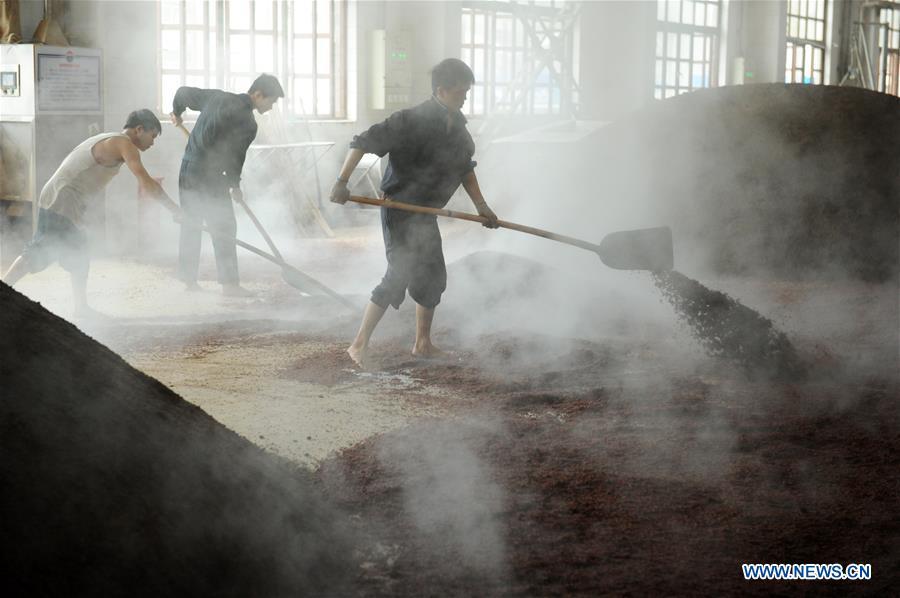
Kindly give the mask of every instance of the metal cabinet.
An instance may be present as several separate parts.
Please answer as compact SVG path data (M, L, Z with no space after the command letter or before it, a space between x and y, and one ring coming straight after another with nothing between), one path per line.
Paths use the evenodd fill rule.
M8 261L10 252L14 250L9 237L22 237L12 229L25 223L35 226L40 191L70 151L88 137L104 130L103 116L102 55L99 49L48 46L39 44L1 44L0 49L0 219L0 261ZM90 218L102 232L103 210L99 209Z

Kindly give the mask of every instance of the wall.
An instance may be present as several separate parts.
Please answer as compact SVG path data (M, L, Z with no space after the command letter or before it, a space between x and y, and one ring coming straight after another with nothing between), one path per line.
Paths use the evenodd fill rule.
M786 2L781 0L759 2L751 0L733 0L728 7L733 29L729 40L729 83L736 83L733 77L733 59L743 56L745 78L743 83L769 83L784 81L785 47L785 26Z
M652 100L656 5L652 2L611 1L607 2L587 2L582 6L581 17L580 58L581 118L589 120L614 120Z
M414 34L413 69L416 101L427 98L430 93L429 68L442 58L459 55L460 2L382 1L356 2L350 33L356 45L355 64L351 64L350 77L356 82L355 120L291 123L287 130L292 141L327 140L335 144L319 163L320 193L326 195L353 135L388 116L388 111L370 109L365 96L369 86L368 37L371 30L409 28ZM619 1L587 2L583 5L579 51L582 119L613 121L651 102L656 2ZM152 0L69 0L59 18L72 43L104 49L105 129L117 130L130 110L157 105L157 6ZM753 82L777 82L783 79L784 49L784 1L729 0L726 4L725 48L723 69L726 83L735 83L732 66L735 57L744 56L746 70L754 73ZM137 251L136 225L138 211L134 178L123 174L110 185L108 198L110 248L117 251ZM154 148L143 155L150 174L164 177L164 187L176 198L178 168L184 145L184 138L164 121L164 133ZM505 183L490 159L484 160L485 148L478 148L483 167L479 173L487 198ZM22 31L28 38L43 14L43 3L39 0L21 0ZM535 125L539 118L512 120L507 127L516 130ZM849 13L843 5L851 0L836 0L833 11L837 18ZM150 210L150 219L168 218ZM833 35L834 44L840 44L841 35ZM469 128L475 129L481 125L474 119ZM833 72L838 61L832 60Z

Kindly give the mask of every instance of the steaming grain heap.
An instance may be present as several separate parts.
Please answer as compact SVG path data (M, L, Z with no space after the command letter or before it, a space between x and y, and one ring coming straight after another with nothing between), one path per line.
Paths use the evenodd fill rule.
M679 238L695 239L704 246L700 253L717 272L738 274L761 271L788 277L808 277L811 272L831 272L869 281L885 281L898 274L898 239L900 220L896 199L900 190L900 177L894 149L900 136L900 99L861 89L824 86L771 84L720 88L688 94L657 104L614 126L615 130L640 140L637 158L655 175L646 192L657 201Z
M658 223L672 226L679 261L716 274L736 275L761 274L804 280L822 273L880 283L898 274L900 214L897 209L900 181L895 148L900 137L900 98L867 90L817 85L756 84L705 89L654 103L573 143L569 151L561 151L560 143L522 143L503 146L517 165L516 176L504 178L504 190L510 197L557 198L553 203L532 209L530 221L551 223L577 237L590 238L610 216L620 216L626 228ZM572 211L581 215L578 223L561 221L554 215ZM590 186L585 188L584 173L591 173Z
M677 239L697 240L699 256L716 272L736 274L765 272L787 277L808 277L813 272L831 272L868 281L885 281L898 274L898 255L900 174L894 149L900 136L900 99L862 89L812 85L767 84L718 88L684 95L653 105L599 133L609 142L609 175L634 172L636 166L653 175L643 192L661 211L660 218L674 227ZM634 197L634 183L626 180L611 185L622 184L622 197Z
M695 337L711 355L736 360L748 373L765 375L779 380L800 382L806 378L807 369L785 334L776 329L771 321L722 292L714 291L676 271L666 271L652 274L654 282L667 300L672 304L679 316L690 328Z
M301 472L256 448L68 324L4 285L0 287L0 368L4 393L0 406L0 530L4 590L11 595L225 596L323 594L343 575L342 548L346 546L335 524L335 518Z

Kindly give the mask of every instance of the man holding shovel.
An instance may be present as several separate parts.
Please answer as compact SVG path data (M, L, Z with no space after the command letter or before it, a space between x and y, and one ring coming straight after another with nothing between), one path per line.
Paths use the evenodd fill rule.
M149 175L142 164L140 153L152 147L156 138L161 132L161 124L152 111L143 109L132 112L128 117L122 132L103 133L92 137L78 145L65 159L41 191L37 230L32 240L3 277L4 282L12 286L27 274L41 271L57 260L71 274L75 317L88 317L97 314L87 305L86 290L90 261L85 216L90 202L95 199L125 163L138 180L142 193L159 201L178 218L181 210L164 191L158 182Z
M465 127L466 120L460 111L475 80L471 69L460 60L451 58L441 62L432 71L432 98L415 107L399 111L354 138L337 181L331 191L331 200L342 205L351 198L347 183L352 172L364 154L391 155L381 186L384 196L397 201L429 207L443 208L461 183L480 215L488 219L486 227L497 228L497 217L484 200L474 172L474 142ZM436 216L382 208L381 217L388 267L382 281L373 291L356 338L347 351L356 364L363 366L366 359L370 337L390 304L397 310L407 294L416 302L416 336L412 354L426 358L440 355L440 351L431 343L431 328L435 310L446 287L446 269Z
M179 276L190 291L199 289L197 282L201 245L201 230L197 227L205 221L212 232L222 234L213 238L219 282L227 296L246 296L253 294L240 286L235 242L236 222L231 199L241 200L240 178L247 151L257 132L257 124L253 115L254 108L261 114L270 110L278 98L285 97L282 87L274 75L262 74L254 81L247 93L239 94L188 87L180 87L175 94L171 116L172 123L181 127L183 112L189 108L201 113L191 133L182 162L179 178L180 203L186 215L180 234L179 257Z

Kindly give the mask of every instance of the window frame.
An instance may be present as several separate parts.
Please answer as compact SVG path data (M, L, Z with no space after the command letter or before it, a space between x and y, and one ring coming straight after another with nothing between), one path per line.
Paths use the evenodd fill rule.
M298 40L312 40L311 73L298 75L294 70L285 73L286 92L299 99L300 95L294 93L297 79L312 79L312 104L315 109L312 114L313 118L319 120L345 120L348 115L347 81L348 61L348 49L347 38L349 3L341 0L330 0L329 21L330 26L327 33L318 32L318 7L322 0L311 2L313 12L311 20L314 30L310 33L298 33L293 29L295 21L294 11L300 3L287 0L289 16L285 17L286 27L284 57L293 57ZM326 117L318 111L319 81L327 81L330 88L330 109ZM321 75L319 71L319 40L329 40L328 75ZM299 114L309 114L304 105ZM287 103L293 108L293 99ZM293 115L297 115L298 111L292 110Z
M163 12L164 8L161 2L157 2L157 42L159 50L157 64L157 80L158 88L157 99L162 113L168 113L167 107L163 103L163 78L167 76L178 76L181 80L180 85L189 85L188 78L200 77L206 80L202 85L210 87L222 87L221 78L216 75L219 56L213 57L210 46L211 36L218 36L218 27L214 27L211 22L212 7L217 5L213 2L204 3L203 24L199 25L187 24L187 4L186 0L180 0L178 5L179 9L179 24L174 25L163 23ZM187 37L188 31L199 31L203 34L204 48L202 66L198 69L188 69L185 49L187 44ZM166 67L164 63L164 34L167 30L177 32L179 41L179 66L175 68Z
M785 83L810 84L825 84L827 72L826 65L828 29L828 0L801 0L786 0L785 5ZM821 25L821 36L810 37L809 33L811 25ZM821 9L821 18L817 9L816 16L809 16L810 5ZM792 20L797 21L796 34L792 34ZM800 6L806 7L807 14L800 13ZM792 8L798 11L792 13ZM816 67L817 57L819 66Z
M171 92L164 83L165 77L179 77L179 85L193 85L239 92L246 82L267 71L256 71L256 40L259 35L272 36L272 72L285 87L284 114L290 120L340 121L349 118L348 77L349 55L348 25L351 0L311 0L303 3L290 0L248 0L249 22L246 27L232 27L230 21L232 7L224 0L203 1L204 25L187 25L186 19L188 0L169 0L179 6L179 24L163 23L163 2L157 2L157 41L159 49L157 69L157 100L161 112L167 114L172 108L164 104L172 99L163 95ZM235 35L247 35L250 55L248 61L252 71L234 71L228 57ZM186 47L187 31L203 31L204 56L201 69L188 69ZM298 75L293 68L295 45L301 39L312 39L311 72ZM166 31L179 31L179 67L165 66L164 39ZM272 4L272 28L260 29L256 27L257 14L256 5L261 2ZM295 11L306 6L313 12L310 17L311 33L296 33ZM311 105L307 106L297 92L296 79L311 79ZM318 63L319 40L325 41L329 50L327 73L323 75ZM323 3L329 6L328 30L323 33L319 28L318 10ZM327 110L320 112L319 96L322 83L327 87L329 96ZM191 121L196 115L190 112L185 117Z
M878 85L882 87L881 91L889 95L900 96L900 7L894 8L884 8L879 11L879 33L878 37L879 61L879 70L882 75Z
M562 2L551 0L543 2L527 1L487 2L470 0L461 2L459 43L461 57L475 72L476 81L464 110L467 117L476 118L501 115L561 115L567 110L564 88L554 72L533 55L536 32L528 31L523 20L534 16L535 24L542 18L550 17L562 9ZM510 45L497 46L497 18L511 22ZM531 76L528 88L518 100L509 97L509 92L524 72ZM509 77L502 80L498 77L498 51L509 55ZM475 21L478 16L484 16L484 37L476 40ZM572 47L567 49L571 64L564 65L574 74L577 64ZM471 37L468 42L465 37L466 28L463 22L467 17L470 23L468 30ZM550 33L544 28L545 35L559 35L563 31L558 27ZM544 84L537 80L545 71L549 80ZM479 51L483 53L480 61L476 60ZM542 93L546 99L544 103L539 99ZM501 109L503 105L510 106L514 109ZM483 96L479 103L478 94Z
M657 0L657 6L653 82L654 98L660 100L702 89L720 86L719 71L720 48L722 40L723 2L719 0ZM695 45L699 40L704 46L701 59L695 59ZM682 63L686 63L687 68L686 84L682 84L679 68ZM703 6L703 25L696 25L697 6ZM678 20L673 20L669 13L670 8L677 5L679 10ZM715 25L708 25L710 7L715 7ZM689 22L685 22L685 7L691 7L694 11ZM695 84L696 66L700 66L702 82ZM682 57L686 38L688 42L686 59ZM669 78L671 73L673 81L670 85ZM669 53L674 44L674 54Z

